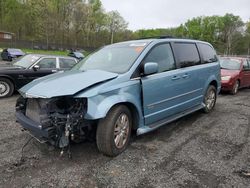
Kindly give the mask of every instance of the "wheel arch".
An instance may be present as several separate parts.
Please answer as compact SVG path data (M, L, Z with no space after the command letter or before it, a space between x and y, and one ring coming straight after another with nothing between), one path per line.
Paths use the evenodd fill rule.
M121 105L125 105L131 112L131 113L133 120L133 129L137 129L139 126L143 125L143 118L140 100L139 100L133 96L127 95L119 96L121 95L115 95L107 98L98 103L98 100L94 99L88 99L88 108L87 113L85 116L86 119L90 119L95 120L105 118L107 114L110 110L116 106Z
M14 91L16 89L16 85L14 81L14 79L7 75L0 75L0 80L2 78L7 79L11 81L14 87Z
M220 78L216 79L218 78L214 75L210 77L207 81L204 88L203 92L204 96L209 86L212 85L216 88L217 92L218 95L219 93L221 88L221 84L220 80L217 80Z
M135 130L138 128L139 122L139 113L136 107L133 103L129 102L120 102L122 103L118 103L113 106L109 109L109 111L113 108L120 105L123 105L127 107L131 113L132 117L132 129Z
M218 85L218 84L216 80L212 80L214 81L211 81L209 85L213 85L216 89L217 91Z

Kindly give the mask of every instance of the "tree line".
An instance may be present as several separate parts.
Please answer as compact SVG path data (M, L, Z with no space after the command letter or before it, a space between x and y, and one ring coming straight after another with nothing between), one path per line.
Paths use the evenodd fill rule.
M160 29L139 30L134 33L140 38L154 36L168 35L183 38L188 38L202 40L206 41L212 44L216 49L219 54L223 54L228 55L226 54L239 55L250 55L250 22L244 23L240 17L232 14L226 14L223 16L203 16L194 18L179 26L174 28Z
M126 39L131 38L130 33L127 29L128 24L117 11L106 12L103 8L100 0L0 0L0 30L2 30L14 33L17 40L39 41L44 42L48 45L52 43L61 44L66 44L74 46L83 46L98 47L114 41L126 40Z
M45 42L48 48L50 44L59 44L75 47L80 46L96 48L110 43L134 39L168 35L181 38L187 38L203 40L211 43L216 49L219 54L250 54L250 22L244 23L240 17L232 14L227 14L223 16L202 16L191 19L177 27L172 28L152 29L143 29L135 31L128 30L128 24L120 14L116 11L106 12L100 0L0 0L0 30L6 31L14 33L17 40L22 40L38 42Z

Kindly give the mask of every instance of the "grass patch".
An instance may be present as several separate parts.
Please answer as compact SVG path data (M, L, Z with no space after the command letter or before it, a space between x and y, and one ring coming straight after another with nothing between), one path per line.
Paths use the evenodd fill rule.
M61 51L47 50L41 50L27 49L22 49L25 53L29 53L42 54L57 55L67 55L68 53L68 51Z

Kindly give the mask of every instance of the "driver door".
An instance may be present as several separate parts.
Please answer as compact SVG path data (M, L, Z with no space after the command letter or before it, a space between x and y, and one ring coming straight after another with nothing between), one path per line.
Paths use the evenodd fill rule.
M243 62L242 80L242 85L240 86L245 87L246 87L250 86L250 62L246 60Z
M57 66L57 59L55 58L42 58L39 62L34 64L27 72L24 76L26 81L26 83L28 83L37 78L41 77L54 73L58 71ZM33 66L37 65L38 67L36 68Z

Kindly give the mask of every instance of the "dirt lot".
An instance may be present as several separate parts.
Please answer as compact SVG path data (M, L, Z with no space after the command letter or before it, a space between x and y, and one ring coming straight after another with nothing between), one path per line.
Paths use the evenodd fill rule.
M21 149L24 144L31 136L21 131L19 126L15 122L14 109L15 101L18 96L0 100L0 183L0 187L214 187L249 187L250 183L250 178L243 177L237 172L240 170L250 170L250 89L244 89L237 96L225 95L219 97L215 110L209 115L198 112L183 118L146 135L133 138L129 147L126 151L116 158L109 158L99 153L94 142L90 142L72 145L73 159L69 160L66 156L61 158L59 156L59 150L50 148L45 144L41 144L34 140L31 141L24 150L24 157L21 162Z

